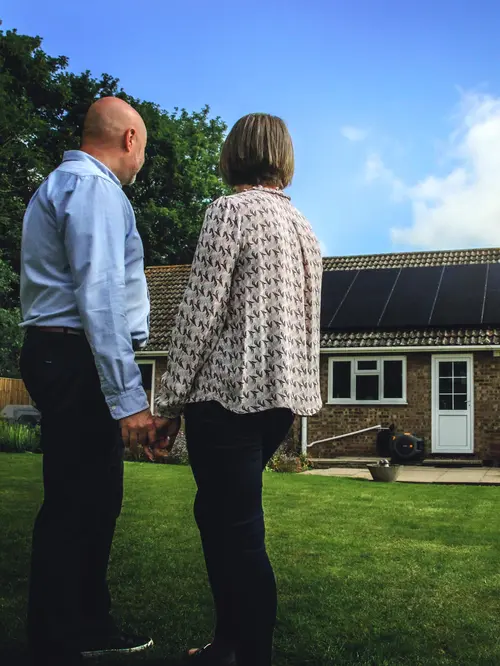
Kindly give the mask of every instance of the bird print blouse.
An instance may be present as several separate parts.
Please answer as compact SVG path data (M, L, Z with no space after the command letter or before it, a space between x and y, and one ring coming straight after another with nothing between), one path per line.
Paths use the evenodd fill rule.
M157 412L164 417L176 417L188 402L215 401L234 413L252 413L274 408L288 408L298 415L312 415L321 409L319 374L320 301L322 274L322 260L319 244L308 221L292 205L289 197L280 191L257 187L216 200L207 210L194 258L188 283L171 336L167 367L156 402Z

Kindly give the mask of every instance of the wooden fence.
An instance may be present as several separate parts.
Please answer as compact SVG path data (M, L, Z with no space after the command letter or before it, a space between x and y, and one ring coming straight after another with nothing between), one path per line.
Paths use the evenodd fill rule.
M17 405L28 405L32 404L29 394L22 380L18 379L0 378L0 410L4 408L5 406L10 404Z

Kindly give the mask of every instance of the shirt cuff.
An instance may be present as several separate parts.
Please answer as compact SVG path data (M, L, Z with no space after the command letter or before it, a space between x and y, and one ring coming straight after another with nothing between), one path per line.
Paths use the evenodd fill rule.
M174 419L182 415L183 411L183 406L178 405L174 405L162 404L157 402L155 405L156 409L156 414L164 418L170 419Z
M127 417L150 408L145 391L142 386L135 389L113 396L106 398L106 401L110 410L113 419L120 420Z

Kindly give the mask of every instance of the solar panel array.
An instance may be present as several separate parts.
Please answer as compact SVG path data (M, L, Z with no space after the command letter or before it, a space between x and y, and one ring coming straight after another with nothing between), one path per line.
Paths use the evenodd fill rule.
M362 270L328 271L324 273L322 298L321 323L323 329L342 329L405 328L500 325L500 263L462 265Z

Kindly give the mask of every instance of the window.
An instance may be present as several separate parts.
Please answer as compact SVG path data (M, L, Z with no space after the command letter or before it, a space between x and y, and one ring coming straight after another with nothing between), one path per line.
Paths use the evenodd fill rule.
M372 357L354 358L332 357L329 361L329 404L367 404L371 403L390 404L406 404L406 357L392 357L376 358Z
M152 410L154 409L155 378L155 360L147 359L149 360L136 359L138 365L141 373L142 383L147 396L148 401Z

